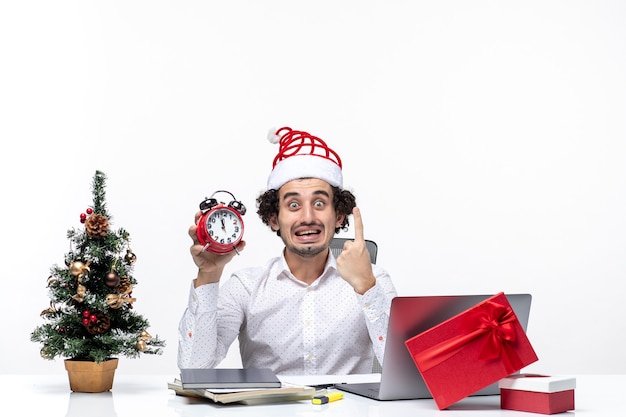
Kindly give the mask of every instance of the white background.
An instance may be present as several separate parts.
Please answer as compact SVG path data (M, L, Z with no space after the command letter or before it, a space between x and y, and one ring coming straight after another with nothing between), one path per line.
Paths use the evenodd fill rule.
M118 373L176 373L177 326L195 270L188 252L187 231L200 200L217 189L227 188L250 208L245 218L248 247L229 267L256 265L279 253L282 242L257 219L255 199L263 189L277 148L265 140L267 129L287 125L323 137L343 157L345 186L356 194L364 217L366 237L379 243L378 263L390 271L400 295L529 292L534 296L528 335L540 359L526 370L557 374L626 372L623 281L626 270L626 75L626 3L619 1L378 1L360 0L276 1L4 1L0 7L0 123L1 239L0 373L64 373L62 360L44 361L29 337L49 303L46 282L52 265L61 263L68 248L67 229L80 226L79 216L91 203L91 181L96 168L107 174L107 201L114 227L128 229L136 255L135 309L151 322L150 332L167 341L164 355L121 360ZM237 366L236 350L223 364Z

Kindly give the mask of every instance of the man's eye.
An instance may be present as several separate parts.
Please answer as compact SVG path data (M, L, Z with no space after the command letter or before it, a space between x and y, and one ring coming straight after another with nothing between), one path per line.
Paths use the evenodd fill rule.
M294 209L298 207L298 204L295 202L290 202L288 205L289 208Z
M318 207L319 208L324 206L325 204L325 203L321 201L317 201L314 203L315 207Z

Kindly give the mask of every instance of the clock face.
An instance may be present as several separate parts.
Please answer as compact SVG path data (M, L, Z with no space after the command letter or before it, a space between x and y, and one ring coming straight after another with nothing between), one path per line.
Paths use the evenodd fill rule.
M240 216L235 212L229 209L223 208L218 208L210 213L205 222L206 232L211 241L221 245L236 244L241 238L243 231L243 224Z

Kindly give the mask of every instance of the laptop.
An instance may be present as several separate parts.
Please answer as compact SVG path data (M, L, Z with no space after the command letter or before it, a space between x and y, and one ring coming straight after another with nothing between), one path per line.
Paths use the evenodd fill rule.
M336 384L336 389L381 401L390 400L423 399L433 398L405 345L406 340L460 313L493 296L491 295L412 296L396 297L392 300L389 319L388 333L383 362L380 382L370 383L358 383ZM526 332L532 298L530 294L505 294L522 327ZM500 394L497 382L471 395L489 395Z

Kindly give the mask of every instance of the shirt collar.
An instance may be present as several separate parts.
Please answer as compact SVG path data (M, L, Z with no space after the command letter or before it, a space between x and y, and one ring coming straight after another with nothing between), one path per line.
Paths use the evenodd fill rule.
M326 262L324 269L320 277L315 281L313 285L317 283L322 279L330 275L337 270L337 266L336 259L332 252L329 249L329 255ZM281 272L277 278L289 278L295 281L299 282L291 272L285 258L284 254L286 249L281 252Z

